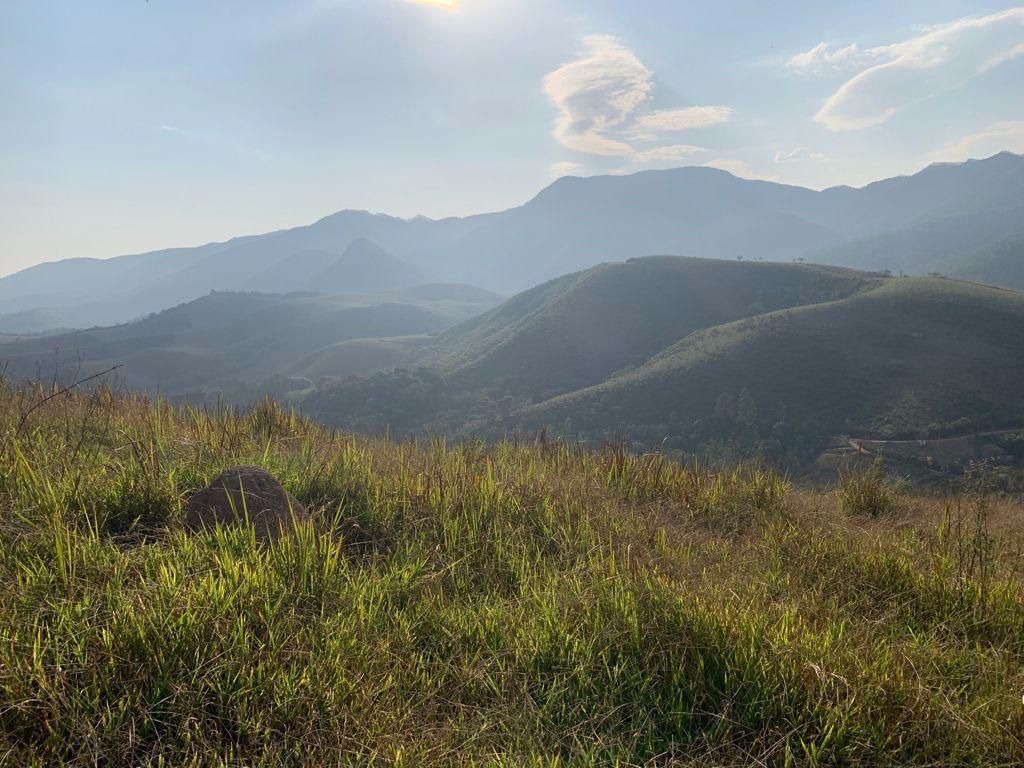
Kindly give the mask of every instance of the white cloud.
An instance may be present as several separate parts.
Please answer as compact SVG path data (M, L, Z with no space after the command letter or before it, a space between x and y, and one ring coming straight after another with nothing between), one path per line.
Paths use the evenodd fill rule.
M550 174L552 178L560 178L566 176L578 175L583 170L584 166L578 163L566 161L552 163L550 170Z
M731 108L720 106L702 106L655 111L640 115L633 121L629 131L635 139L647 139L656 138L659 134L683 132L691 129L712 126L730 120L734 112Z
M581 58L560 67L545 77L544 86L547 96L559 110L554 135L565 147L592 154L605 155L622 155L631 153L631 146L610 136L617 130L622 128L635 110L649 99L653 91L653 74L615 36L595 35L583 39L585 52Z
M820 162L827 162L830 160L829 156L823 153L810 151L806 148L801 147L788 151L779 151L774 154L774 161L777 163L795 163L807 161Z
M822 42L809 50L792 56L786 63L786 67L801 74L820 73L870 65L887 56L888 46L884 46L866 49L861 49L856 42L844 47L833 47L830 43Z
M986 72L994 68L1019 56L1024 55L1024 42L1007 50L999 52L982 65L980 72Z
M659 146L648 150L634 152L631 157L635 162L642 163L677 161L684 159L692 155L707 152L706 148L692 145L678 144L672 145Z
M933 162L957 162L972 158L984 157L1004 150L1024 154L1024 120L997 122L980 131L969 135L930 154L929 159Z
M583 53L575 60L561 66L544 78L544 91L558 112L553 135L563 146L576 151L594 155L627 157L642 163L662 152L660 159L688 154L681 144L636 148L633 142L656 143L666 135L725 122L731 118L733 110L720 106L703 106L651 111L650 106L654 91L654 75L620 39L607 35L592 35L583 40Z
M827 100L814 119L833 131L858 130L879 125L887 121L908 104L965 84L978 75L1024 53L1024 6L987 15L961 18L952 22L927 28L907 40L870 50L871 54L884 60L862 71L847 81Z
M261 162L265 162L272 159L269 154L257 147L247 143L213 133L186 129L171 125L160 125L159 129L174 136L173 141L181 142L186 146L190 145L220 152L230 152L242 158ZM169 136L168 141L172 140Z

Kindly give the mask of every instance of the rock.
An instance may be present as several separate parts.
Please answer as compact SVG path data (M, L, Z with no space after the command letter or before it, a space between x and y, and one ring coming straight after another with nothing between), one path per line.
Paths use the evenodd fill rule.
M265 541L291 529L295 521L307 519L309 515L305 507L288 492L269 472L257 467L243 466L226 469L205 488L195 493L189 501L185 516L186 526L194 530L208 529L220 525L244 524L246 518L254 528L257 540Z

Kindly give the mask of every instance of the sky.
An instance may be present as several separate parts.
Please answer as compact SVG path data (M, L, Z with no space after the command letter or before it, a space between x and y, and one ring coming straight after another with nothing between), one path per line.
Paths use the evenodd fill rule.
M731 0L220 0L6 0L0 27L0 276L42 261L76 257L104 257L214 241L308 223L345 207L432 218L502 209L523 203L560 175L616 174L686 165L711 165L742 176L822 188L912 173L928 165L1024 149L1024 4L954 0L861 0L855 3Z

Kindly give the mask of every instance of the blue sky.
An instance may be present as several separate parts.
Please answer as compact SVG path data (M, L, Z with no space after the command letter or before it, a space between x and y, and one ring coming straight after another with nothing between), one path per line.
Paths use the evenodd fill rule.
M682 165L714 165L742 175L810 186L859 185L940 162L1024 148L1024 4L946 0L886 2L688 2L675 0L206 0L10 0L0 32L0 275L40 261L79 256L100 257L207 241L301 224L345 207L435 217L500 209L524 202L559 174L619 173Z

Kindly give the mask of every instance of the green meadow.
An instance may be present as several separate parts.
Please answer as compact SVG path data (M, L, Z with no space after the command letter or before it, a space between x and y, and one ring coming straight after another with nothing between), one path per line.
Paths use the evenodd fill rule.
M399 441L334 433L267 400L246 411L183 408L100 389L44 399L46 391L2 387L0 402L0 765L286 766L297 765L444 766L1020 765L1024 760L1024 602L1020 580L1021 507L986 491L983 477L950 497L915 496L875 470L844 474L827 490L803 489L766 467L716 468L636 455L614 446L593 452L543 438L494 444ZM311 520L264 546L243 526L190 534L180 523L185 500L227 466L264 466L314 512Z

